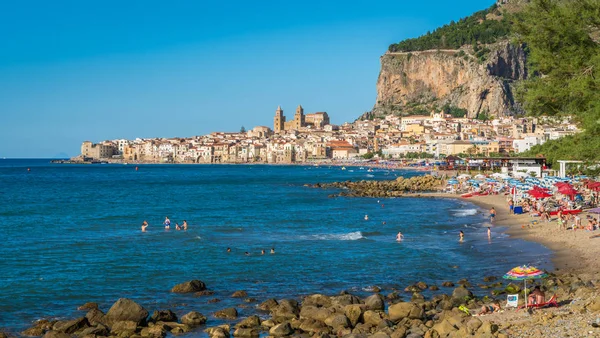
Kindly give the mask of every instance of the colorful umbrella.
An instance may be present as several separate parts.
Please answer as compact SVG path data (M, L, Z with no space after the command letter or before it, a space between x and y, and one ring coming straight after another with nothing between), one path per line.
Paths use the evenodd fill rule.
M533 266L525 265L521 266L518 266L512 269L503 276L504 279L515 280L524 280L525 304L527 309L527 298L526 283L527 279L544 278L548 276L545 272Z

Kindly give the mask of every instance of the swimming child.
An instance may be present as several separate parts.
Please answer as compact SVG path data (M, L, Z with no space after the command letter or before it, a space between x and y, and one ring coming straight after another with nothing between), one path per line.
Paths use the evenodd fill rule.
M163 224L165 225L165 229L170 229L170 223L171 223L169 218L167 217L169 216L165 217L165 220Z
M459 240L461 243L464 239L464 232L461 230L459 233Z
M141 227L141 231L144 232L146 231L146 229L149 225L147 221L145 220L144 220Z
M396 237L396 241L402 241L404 238L403 234L400 232L399 231Z

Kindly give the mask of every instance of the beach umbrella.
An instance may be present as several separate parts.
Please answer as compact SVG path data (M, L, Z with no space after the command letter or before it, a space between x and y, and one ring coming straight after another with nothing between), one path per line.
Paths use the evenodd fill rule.
M600 214L600 207L596 207L598 208L594 208L586 211L589 213L591 213Z
M579 192L570 185L564 185L558 188L558 192L565 195L575 195L579 193Z
M552 197L553 195L541 190L539 190L533 189L526 192L532 197L536 199Z
M519 266L512 269L503 276L504 279L515 280L524 280L525 304L527 309L527 296L526 281L529 279L544 278L548 276L545 272L533 266L527 265Z

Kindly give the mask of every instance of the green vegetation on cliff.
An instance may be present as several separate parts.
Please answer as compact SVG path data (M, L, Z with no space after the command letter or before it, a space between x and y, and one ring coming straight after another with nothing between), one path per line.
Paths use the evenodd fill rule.
M580 124L584 131L580 134L548 142L541 146L533 147L527 154L544 154L553 164L559 159L573 159L593 161L600 160L600 90L600 45L596 36L600 30L600 2L596 0L535 0L524 11L516 15L514 29L518 40L528 46L530 77L519 85L518 98L523 104L528 114L536 116L573 116Z
M400 42L389 46L389 52L402 52L419 51L435 49L456 49L468 44L473 45L494 43L498 39L506 36L510 33L511 23L504 17L498 19L488 19L488 14L496 15L500 15L499 9L495 5L486 10L480 11L468 17L460 19L458 22L452 22L424 35L417 38L409 39Z

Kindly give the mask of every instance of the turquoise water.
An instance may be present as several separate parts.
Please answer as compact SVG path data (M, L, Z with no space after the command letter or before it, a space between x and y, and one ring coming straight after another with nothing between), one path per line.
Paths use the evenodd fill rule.
M51 164L46 160L0 160L0 228L4 242L0 247L0 327L16 333L38 318L70 318L83 315L75 309L84 302L95 301L105 310L119 297L133 298L149 310L170 308L181 315L193 309L209 316L209 325L221 323L209 315L214 311L236 305L242 317L254 313L254 302L241 307L242 300L229 298L235 290L245 290L255 299L295 297L311 293L335 294L343 290L366 296L372 286L379 286L387 293L421 280L430 283L467 278L479 283L484 275L500 275L517 265L527 263L549 268L550 252L542 246L508 238L500 229L494 229L492 242L488 242L485 224L488 213L467 202L444 199L417 199L329 198L334 191L304 187L306 183L369 179L391 179L398 175L412 176L418 173L380 170L372 172L357 167L342 171L339 167L239 165L139 165L138 172L133 165L69 165ZM208 297L169 294L172 285L192 279L201 279L216 295ZM174 224L185 219L190 223L189 231L175 231ZM166 232L161 224L166 215L172 220L172 229ZM143 219L151 223L146 233L139 231ZM398 243L394 237L399 230L405 235L405 241ZM458 243L458 230L466 233L466 242ZM222 302L208 303L209 298L219 298ZM268 254L270 247L275 247L276 254Z

